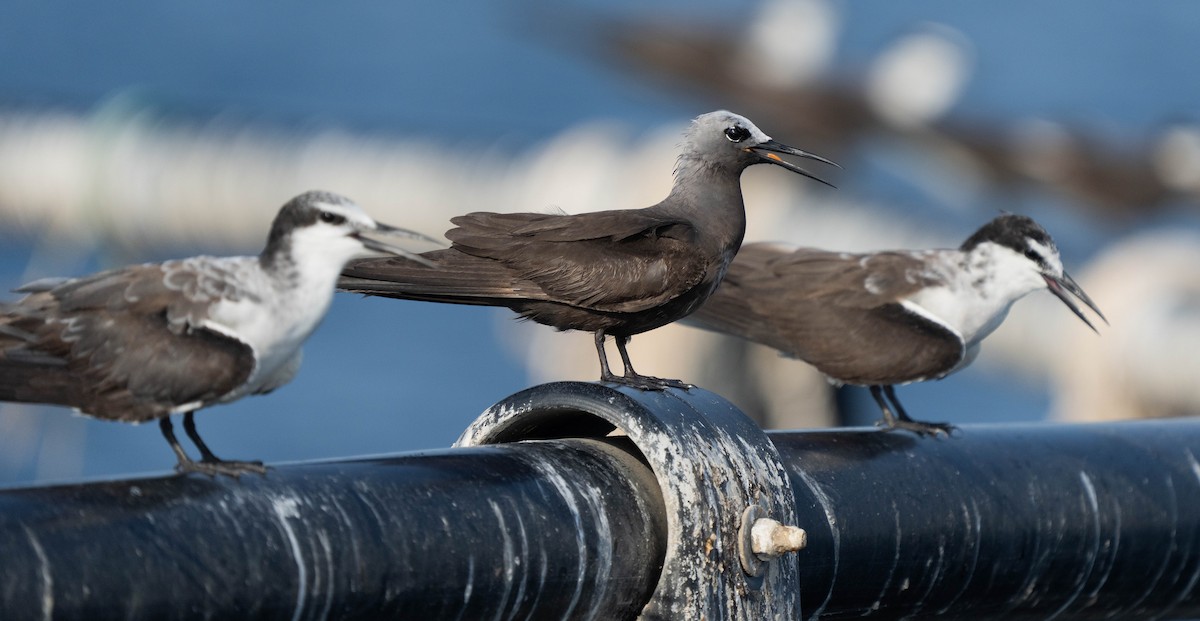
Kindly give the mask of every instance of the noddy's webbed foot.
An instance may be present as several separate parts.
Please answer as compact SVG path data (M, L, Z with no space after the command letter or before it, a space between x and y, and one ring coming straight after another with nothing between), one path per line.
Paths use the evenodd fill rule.
M614 339L622 359L625 375L617 376L610 371L603 347L604 332L599 330L596 334L596 345L601 364L601 382L610 382L625 385L645 391L663 391L669 388L677 388L687 391L696 386L674 379L666 379L638 374L633 368L627 350L628 336L619 336Z
M944 434L948 437L958 428L950 423L935 422L926 422L914 420L895 420L891 421L884 419L876 422L876 426L882 427L884 431L902 430L906 430L922 437L936 437L940 434Z
M672 388L682 389L686 391L695 387L694 385L686 383L680 380L661 378L636 374L634 375L618 376L612 375L607 378L602 377L601 382L610 382L628 386L645 391L662 391Z

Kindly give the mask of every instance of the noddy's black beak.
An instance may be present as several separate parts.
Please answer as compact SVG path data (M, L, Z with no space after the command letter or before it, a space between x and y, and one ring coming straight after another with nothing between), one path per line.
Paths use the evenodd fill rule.
M349 234L366 248L373 251L403 257L429 267L437 267L434 263L422 256L399 247L364 235L362 231L355 231ZM389 236L412 239L430 242L445 247L445 243L420 233L382 223L376 222L373 231Z
M1071 277L1064 271L1061 277L1043 273L1042 275L1047 284L1048 289L1066 305L1077 316L1095 332L1099 333L1094 325L1088 320L1068 294L1068 292L1083 302L1093 311L1108 325L1108 321L1096 305Z
M776 153L786 154L817 161L840 168L835 162L819 156L784 144L774 140L769 141L745 148L747 151L759 157L765 162L783 167L836 189L834 185L815 175L779 157Z

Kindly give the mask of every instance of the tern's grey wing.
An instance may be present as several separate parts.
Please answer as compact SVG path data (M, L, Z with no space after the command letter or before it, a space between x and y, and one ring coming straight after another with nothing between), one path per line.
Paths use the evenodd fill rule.
M141 313L166 313L173 330L180 333L200 327L210 306L222 300L233 301L258 298L249 288L242 285L240 275L245 262L232 259L205 257L194 257L160 264L145 264L107 271L65 282L45 291L62 313L68 314L100 309L118 312Z
M200 327L197 320L209 303L200 296L188 298L166 284L173 271L165 266L145 265L116 270L62 283L57 287L29 295L17 303L3 306L0 322L0 392L1 400L49 403L71 406L101 418L136 421L161 416L184 404L204 405L222 397L245 382L253 368L253 357L249 347L239 341Z
M397 259L365 260L349 265L339 286L347 290L397 297L462 303L499 304L517 300L551 301L604 312L635 312L657 307L700 284L712 268L691 248L695 229L684 220L635 211L609 211L573 215L472 213L452 219L458 227L447 232L453 248L423 254L439 267L422 271L412 262Z
M964 355L961 340L944 327L913 314L900 303L906 295L935 282L934 276L923 272L923 263L908 253L882 253L871 255L848 255L808 249L787 253L767 246L750 245L737 256L719 290L686 321L716 331L734 334L775 348L788 355L805 360L830 377L851 384L894 384L939 377L953 368Z
M740 251L730 271L736 271L745 281L769 283L781 279L786 282L792 292L791 297L820 299L836 306L868 309L899 302L926 287L943 285L942 278L928 271L924 262L919 256L909 252L881 252L865 254L840 253L810 248L801 248L788 252L766 244L749 244Z

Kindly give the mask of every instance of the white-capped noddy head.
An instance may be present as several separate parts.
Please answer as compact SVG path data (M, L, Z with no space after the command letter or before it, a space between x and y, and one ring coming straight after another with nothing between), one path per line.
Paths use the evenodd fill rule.
M283 253L289 253L293 256L304 255L308 260L326 261L339 267L353 259L379 256L380 253L401 256L428 265L433 265L421 256L388 243L367 237L365 233L373 232L389 236L417 239L438 243L433 239L416 232L376 222L360 207L348 198L326 191L309 191L295 197L281 208L273 223L262 257L264 264L271 264Z
M962 250L970 252L985 244L995 245L994 252L990 253L991 260L995 261L995 279L981 284L996 289L996 294L1014 299L1041 288L1047 288L1086 324L1095 331L1095 327L1082 312L1071 296L1081 301L1107 323L1106 318L1093 301L1065 271L1057 247L1048 233L1030 217L1012 214L1005 214L994 219L971 236L962 246Z
M773 140L748 119L728 111L721 110L697 116L686 132L681 146L680 169L687 169L697 165L703 168L723 168L739 173L750 165L765 163L778 165L833 187L830 183L799 167L781 158L776 154L785 154L818 161L835 166L839 166L832 161Z

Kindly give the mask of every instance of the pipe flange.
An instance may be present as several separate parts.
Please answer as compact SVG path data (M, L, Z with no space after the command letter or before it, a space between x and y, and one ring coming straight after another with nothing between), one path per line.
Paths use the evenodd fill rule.
M757 425L726 400L702 389L649 392L611 384L560 382L533 387L512 396L487 409L464 433L455 446L474 446L537 439L592 438L608 435L618 429L628 436L655 475L667 512L667 545L662 574L653 596L643 609L642 619L714 619L747 620L800 618L799 566L795 555L786 554L768 562L753 551L753 524L768 517L786 525L797 523L795 499L790 480L773 443ZM756 508L756 520L748 522L749 534L742 535L746 507ZM748 558L743 552L743 540L752 547Z

